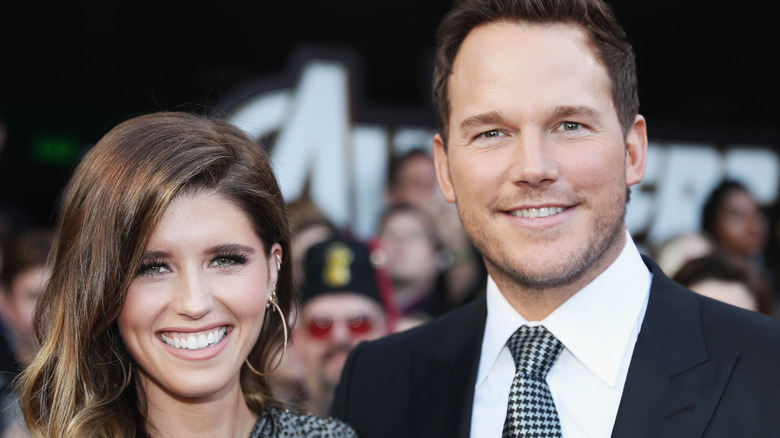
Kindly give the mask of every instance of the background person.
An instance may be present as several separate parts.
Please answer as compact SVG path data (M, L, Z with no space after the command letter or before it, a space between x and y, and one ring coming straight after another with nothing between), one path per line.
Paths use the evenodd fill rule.
M483 265L458 218L458 213L454 206L446 202L436 184L436 174L433 158L430 153L422 149L412 149L396 158L391 162L388 185L388 208L399 205L411 205L428 213L435 221L438 238L443 246L442 259L446 283L448 302L464 303L484 293L484 281L486 276Z
M301 294L301 311L294 332L294 342L305 367L305 388L309 405L318 415L326 415L331 404L347 355L359 342L377 339L388 334L390 329L387 319L385 300L375 267L371 264L369 247L359 241L337 237L326 240L311 247L305 256L305 278Z
M413 206L400 204L388 209L381 218L377 232L376 243L383 256L383 265L392 284L393 294L400 318L399 322L404 329L427 321L463 304L459 302L452 302L448 292L445 273L446 258L443 254L444 248L438 236L433 220L429 217L427 212Z
M715 242L709 234L699 231L692 231L677 234L663 241L654 251L654 258L665 274L672 278L679 270L684 265L691 260L705 256L714 253L717 248Z
M291 256L293 267L295 287L299 297L305 275L305 255L310 247L320 242L327 240L340 234L339 230L325 215L307 195L308 189L299 199L288 204L292 233L291 240ZM303 404L307 403L306 378L306 368L301 357L300 348L296 342L291 342L281 360L280 368L270 376L274 388L281 399L293 404ZM289 326L295 327L299 316L297 310L290 315Z
M53 231L48 229L34 228L25 232L13 241L8 254L2 276L5 292L3 310L3 318L9 325L13 334L15 355L21 367L28 365L38 348L33 331L33 320L36 306L50 276L50 268L46 265L48 254L51 248L53 236Z
M719 251L736 256L759 266L763 266L763 254L768 241L768 220L761 207L746 186L736 180L724 180L712 190L703 207L701 229L713 238Z
M351 430L340 422L300 414L281 408L265 375L273 370L277 353L287 341L286 320L295 301L286 206L263 149L231 124L183 113L158 113L133 118L114 127L86 155L66 188L53 247L52 274L37 313L36 328L42 347L21 377L20 401L28 426L35 437L297 436L354 436Z
M751 265L760 272L776 295L780 287L771 267L765 258L771 242L771 236L768 217L754 197L751 191L742 183L736 180L725 179L713 189L702 208L701 229L713 238L718 252L736 257Z
M755 267L741 259L728 254L714 253L693 259L684 264L672 278L677 282L702 295L739 307L773 316L775 311L774 296L766 279Z
M10 382L31 362L38 347L33 331L33 317L38 300L42 294L51 273L47 260L53 237L52 230L44 228L32 228L14 238L9 246L4 268L0 272L0 300L3 320L7 322L10 329L10 345L13 346L8 352L13 363L10 367L4 366L4 374L1 379L8 385L0 393L0 424L0 437L7 438L28 436L22 415L18 405L17 394Z

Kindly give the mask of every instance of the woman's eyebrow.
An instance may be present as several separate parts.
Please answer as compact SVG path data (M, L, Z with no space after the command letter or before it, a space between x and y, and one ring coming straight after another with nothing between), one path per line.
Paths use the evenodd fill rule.
M237 252L244 252L252 254L256 252L255 248L241 244L235 243L226 243L212 246L207 249L206 253L211 254L217 254Z

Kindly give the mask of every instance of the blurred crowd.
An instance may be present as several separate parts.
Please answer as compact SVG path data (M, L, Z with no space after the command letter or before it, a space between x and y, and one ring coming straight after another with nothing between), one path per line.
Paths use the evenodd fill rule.
M777 208L766 208L760 205L746 185L738 181L725 179L713 189L702 208L700 229L671 237L654 249L654 256L666 274L679 283L701 294L741 307L773 316L778 316L777 297L780 292L778 281L780 229L780 219L777 215Z
M318 414L326 416L348 352L361 341L374 339L422 324L483 295L487 276L482 260L462 229L456 208L444 200L437 186L432 156L424 149L414 149L392 160L385 194L386 208L371 239L358 239L347 230L336 228L306 194L288 203L295 239L291 248L300 305L290 324L293 339L273 379L281 397L292 404L301 405ZM676 236L649 250L667 275L696 292L741 307L776 317L780 280L780 207L759 205L749 189L738 181L725 180L713 190L702 211L701 229ZM0 394L0 437L25 436L10 383L35 353L36 344L32 326L36 303L49 276L46 260L52 239L52 230L23 222L24 212L9 207L0 199ZM0 128L0 156L2 160L2 132Z

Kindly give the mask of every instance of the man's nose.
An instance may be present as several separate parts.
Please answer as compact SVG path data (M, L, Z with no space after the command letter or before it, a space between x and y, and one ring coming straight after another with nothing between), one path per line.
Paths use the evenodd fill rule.
M510 175L515 184L522 184L536 186L552 182L558 179L560 172L559 166L555 158L553 146L540 130L528 129L518 135L516 142L512 147Z

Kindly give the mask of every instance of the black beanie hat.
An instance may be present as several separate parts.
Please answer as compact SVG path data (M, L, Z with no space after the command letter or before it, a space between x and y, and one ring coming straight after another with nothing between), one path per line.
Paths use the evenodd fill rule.
M350 293L361 294L376 301L384 308L384 304L381 295L376 270L370 260L370 250L365 244L352 240L340 238L332 238L313 246L307 251L305 259L305 277L301 295L301 302L305 303L312 298L329 293Z

